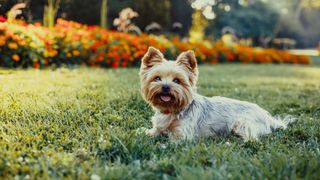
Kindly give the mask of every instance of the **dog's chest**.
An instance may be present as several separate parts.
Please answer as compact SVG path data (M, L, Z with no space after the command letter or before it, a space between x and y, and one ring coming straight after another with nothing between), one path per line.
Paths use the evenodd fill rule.
M195 130L193 122L190 122L190 119L179 119L178 117L174 117L174 119L173 117L168 125L167 130L168 131L170 135L171 133L171 138L175 139L178 138L184 138L191 139L195 132Z
M173 132L178 130L176 129L180 128L178 127L181 126L181 121L177 120L179 119L175 117L173 118L172 119L168 125L167 130Z

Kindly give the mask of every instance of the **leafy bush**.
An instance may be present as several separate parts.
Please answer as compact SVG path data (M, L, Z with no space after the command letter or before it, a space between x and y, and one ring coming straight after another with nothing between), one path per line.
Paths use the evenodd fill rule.
M163 36L145 35L133 35L125 33L110 31L97 26L89 26L74 22L58 19L57 23L54 28L49 29L44 27L39 24L26 24L23 22L4 22L0 24L0 66L13 68L18 67L31 67L38 68L53 65L60 66L63 64L71 65L76 64L83 64L91 66L116 68L123 67L138 66L141 58L149 46L153 46L159 49L169 58L173 58L182 51L193 49L197 56L199 63L218 63L229 62L252 63L289 63L310 64L310 57L292 55L287 52L274 49L258 49L237 45L231 47L226 45L221 42L214 42L206 41L199 43L184 42L176 38L169 40Z

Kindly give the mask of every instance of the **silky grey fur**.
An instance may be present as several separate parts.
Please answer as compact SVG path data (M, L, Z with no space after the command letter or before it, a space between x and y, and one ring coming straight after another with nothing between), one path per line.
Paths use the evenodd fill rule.
M223 136L228 135L231 133L240 137L246 140L253 139L257 139L259 136L271 133L274 130L279 128L286 129L288 124L294 121L295 118L288 116L283 119L271 116L270 113L255 104L249 102L232 99L224 97L215 96L210 98L202 96L198 94L194 94L192 103L178 114L164 114L158 111L157 110L152 119L154 128L167 133L174 138L174 132L167 131L161 128L166 126L166 124L174 119L178 120L180 124L176 131L180 134L179 139L189 139L189 140L201 137L216 136ZM150 130L152 135L152 129Z

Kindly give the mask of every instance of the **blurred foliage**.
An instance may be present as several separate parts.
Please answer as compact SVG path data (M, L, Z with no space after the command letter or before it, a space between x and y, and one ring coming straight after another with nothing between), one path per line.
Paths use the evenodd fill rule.
M314 0L225 0L207 1L203 0L202 2L210 2L216 18L208 21L209 23L206 29L206 34L218 38L222 37L221 30L226 27L230 27L234 29L238 37L249 37L253 38L254 45L261 45L260 40L264 38L287 38L294 39L297 43L297 47L315 47L320 40L320 21L318 20L320 16L320 0ZM159 23L166 34L175 33L184 36L188 35L192 22L192 16L193 10L190 4L195 0L166 0L162 1L152 0L108 0L107 5L107 21L112 22L117 17L119 12L125 8L130 7L139 13L139 18L135 19L134 23L138 25L140 29L144 30L146 26L153 22ZM57 16L66 19L88 24L100 24L100 20L101 0L61 0L61 5L57 12ZM4 16L12 6L19 2L26 2L27 6L19 17L25 19L29 22L42 21L44 8L48 0L0 0L0 14ZM175 29L171 26L177 22L181 24L181 28ZM109 28L116 29L109 22ZM231 7L226 9L226 6Z
M63 7L60 14L64 14L65 17L62 17L69 20L73 20L79 22L92 25L93 24L99 24L100 22L100 14L101 0L64 0L64 4L62 5Z
M320 12L319 10L320 6L320 1L314 0L281 0L283 1L275 0L252 0L244 1L241 5L238 0L219 0L216 5L213 6L214 11L217 15L217 18L211 21L207 29L207 34L213 34L220 37L222 28L228 26L232 27L240 37L253 37L256 45L259 45L259 40L265 37L269 37L273 38L277 37L294 39L297 43L297 47L315 47L320 40L320 20L319 22ZM225 11L222 5L227 5L231 7L231 11Z
M142 29L146 28L145 27L153 22L157 22L158 23L164 28L164 27L168 27L170 22L170 0L160 0L162 1L156 0L135 0L133 4L132 3L133 10L138 12L140 18L137 18L135 21L138 26Z
M320 1L318 0L300 0L300 2L303 7L312 8L320 8Z
M191 7L189 2L185 0L172 0L171 3L171 23L178 22L182 24L182 28L179 33L182 36L187 34L191 26L192 22L192 14L193 10Z
M274 36L282 37L286 37L294 39L298 42L298 46L302 47L311 46L316 46L320 41L320 20L319 22L320 14L320 10L319 1L309 0L282 0L284 1L269 0L272 7L281 13L280 20Z
M189 35L190 37L190 42L199 42L203 41L205 35L204 32L205 29L208 24L208 22L203 16L201 12L202 11L194 11L193 15L192 16L192 22L193 22L191 27Z
M273 36L275 27L280 16L272 8L268 7L265 3L259 2L251 4L247 6L241 6L238 2L238 0L228 0L228 3L231 9L230 11L225 11L220 5L225 3L225 1L222 1L212 8L217 15L217 19L210 21L210 24L206 30L207 34L213 34L218 37L222 35L221 30L226 27L229 27L235 30L237 36L244 37L252 37L258 39L262 36Z
M293 55L286 51L282 51L273 49L258 49L235 44L232 46L226 46L222 41L215 42L204 40L196 42L185 42L181 41L177 38L170 39L160 36L142 34L138 36L126 33L112 31L96 26L90 26L66 20L58 19L56 25L51 29L35 24L25 24L21 21L0 23L0 66L12 68L21 67L28 67L32 66L36 68L51 66L72 65L82 65L86 64L90 66L105 67L113 67L111 68L124 67L139 66L142 57L150 46L160 49L167 57L171 59L177 56L179 52L185 51L190 49L194 50L199 64L206 63L221 63L228 62L251 63L289 63L310 64L310 59L305 56L299 56Z

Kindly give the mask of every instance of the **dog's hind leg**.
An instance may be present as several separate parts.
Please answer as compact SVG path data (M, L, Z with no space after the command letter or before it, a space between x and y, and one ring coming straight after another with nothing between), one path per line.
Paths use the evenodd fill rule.
M253 129L252 125L250 125L247 121L243 120L238 120L234 122L231 128L231 131L233 134L242 138L246 141L250 140L251 139L258 139L258 132L257 134L256 129Z

